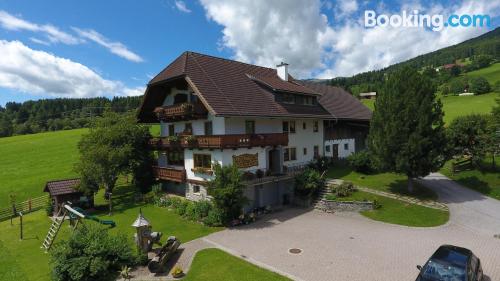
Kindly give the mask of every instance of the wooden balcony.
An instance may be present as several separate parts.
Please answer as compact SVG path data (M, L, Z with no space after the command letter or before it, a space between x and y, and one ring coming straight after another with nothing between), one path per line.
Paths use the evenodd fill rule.
M150 141L151 148L158 150L164 150L174 148L184 148L217 149L261 147L270 146L275 146L280 145L284 146L288 145L288 133L270 133L268 134L248 134L226 135L196 136L183 136L164 138L152 138Z
M169 106L163 106L155 108L154 112L157 116L159 120L167 122L175 121L190 120L206 118L208 112L204 106L199 102L194 103L182 103Z
M186 180L186 172L184 168L182 167L162 167L154 166L153 169L154 176L158 179L163 180L167 180L177 182L185 182Z

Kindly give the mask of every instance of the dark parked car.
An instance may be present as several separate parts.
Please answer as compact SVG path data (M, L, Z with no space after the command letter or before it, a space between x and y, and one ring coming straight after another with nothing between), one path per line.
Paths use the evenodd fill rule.
M483 273L480 261L471 251L465 248L449 245L441 245L426 263L423 267L417 266L420 271L416 281L483 281Z

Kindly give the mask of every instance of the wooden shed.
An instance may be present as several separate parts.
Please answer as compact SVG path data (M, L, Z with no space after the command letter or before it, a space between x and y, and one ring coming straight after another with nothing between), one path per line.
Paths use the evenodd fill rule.
M67 179L61 180L50 181L45 184L44 192L48 192L53 206L53 213L56 214L58 213L60 208L63 203L69 202L73 203L73 205L82 207L83 208L92 208L94 204L93 200L93 196L85 196L82 192L75 189L76 186L80 183L80 179Z

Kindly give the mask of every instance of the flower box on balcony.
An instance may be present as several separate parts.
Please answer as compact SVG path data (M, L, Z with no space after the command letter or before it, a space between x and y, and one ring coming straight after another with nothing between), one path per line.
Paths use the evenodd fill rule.
M193 172L199 174L213 175L213 170L210 168L199 167L195 167L190 170Z

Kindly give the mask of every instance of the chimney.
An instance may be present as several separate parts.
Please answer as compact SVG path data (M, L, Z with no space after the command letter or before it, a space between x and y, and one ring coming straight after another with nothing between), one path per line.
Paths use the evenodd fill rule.
M283 62L282 62L278 65L277 66L277 73L280 78L285 81L288 81L288 64Z

